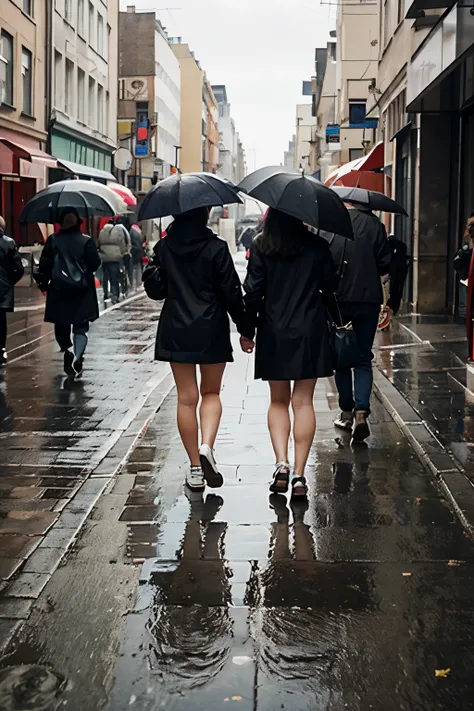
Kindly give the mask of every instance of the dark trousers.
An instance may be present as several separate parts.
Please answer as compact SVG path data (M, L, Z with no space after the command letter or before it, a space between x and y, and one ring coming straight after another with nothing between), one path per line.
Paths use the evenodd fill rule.
M83 323L70 325L59 324L55 324L55 338L62 352L63 352L71 348L74 341L74 351L76 360L80 360L83 356L88 342L87 334L89 329L89 325L88 321ZM73 334L73 342L71 339L71 329Z
M103 276L103 283L104 297L108 298L109 290L109 285L112 298L116 301L119 301L120 291L120 269L121 265L120 262L105 262L102 264Z
M4 309L0 309L0 351L6 349L7 327L7 313Z
M339 405L342 411L362 410L370 413L370 398L373 384L372 361L373 357L372 348L377 328L380 310L379 305L371 303L340 303L339 305L344 325L351 320L362 359L356 368L336 371L335 379L339 395Z

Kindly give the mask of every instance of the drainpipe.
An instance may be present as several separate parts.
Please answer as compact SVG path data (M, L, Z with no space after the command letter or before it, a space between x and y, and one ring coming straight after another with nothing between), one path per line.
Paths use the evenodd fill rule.
M52 140L52 129L54 122L52 115L53 101L53 64L54 60L53 51L53 4L54 0L46 0L45 4L46 20L46 50L45 73L45 110L47 137L46 148L46 152L51 154Z

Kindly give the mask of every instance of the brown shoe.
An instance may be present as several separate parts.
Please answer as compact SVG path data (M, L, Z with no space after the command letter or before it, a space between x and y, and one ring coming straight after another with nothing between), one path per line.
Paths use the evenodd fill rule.
M369 426L367 421L368 413L364 411L356 411L355 414L353 428L352 433L352 437L355 442L361 442L370 436L370 431Z

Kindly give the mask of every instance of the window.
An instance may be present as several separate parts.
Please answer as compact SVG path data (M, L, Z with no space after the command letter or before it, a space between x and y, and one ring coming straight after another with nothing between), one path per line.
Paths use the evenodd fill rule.
M23 0L22 8L24 13L32 17L33 17L33 0Z
M1 33L0 58L0 93L1 103L13 105L13 37L3 30Z
M385 48L389 42L390 36L389 38L390 30L390 0L384 0L383 11L383 47Z
M98 34L97 39L97 49L98 53L102 56L104 55L104 21L102 15L98 12L98 25L97 30Z
M104 132L103 130L104 135L109 135L110 110L110 95L108 90L106 93L105 114L105 123Z
M67 22L72 23L72 0L64 0L64 18Z
M22 59L21 63L23 98L23 113L32 116L33 112L32 99L32 53L26 48L22 47Z
M54 105L61 110L63 106L62 98L63 94L62 69L62 55L55 50L54 57L54 66L55 70L54 79L55 94L54 101Z
M73 100L74 93L73 80L74 64L68 59L66 59L65 68L65 113L71 116L74 114L74 98Z
M85 119L85 103L86 99L85 94L85 72L79 68L78 71L78 100L77 113L78 121L84 123Z
M363 155L363 149L361 148L350 148L349 151L349 160L351 161L362 157Z
M398 0L397 9L397 25L401 23L404 18L404 11L405 5L404 0Z
M104 88L100 85L98 85L97 103L98 111L98 129L100 133L104 134L104 117L105 111L104 92Z
M90 46L94 48L95 47L94 26L94 8L91 2L89 2L89 42Z
M366 102L351 102L349 105L349 124L351 125L364 124L366 121Z
M84 37L85 29L84 14L85 8L84 4L84 0L78 0L78 10L77 27L77 31L80 36Z
M89 127L94 128L96 124L95 113L95 83L94 79L90 78L89 77L88 98L88 123Z

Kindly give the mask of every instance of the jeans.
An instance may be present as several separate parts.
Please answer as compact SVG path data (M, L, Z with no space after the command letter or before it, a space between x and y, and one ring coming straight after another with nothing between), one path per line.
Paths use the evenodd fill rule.
M370 398L373 384L372 361L373 357L372 348L377 328L380 310L379 305L372 303L339 303L342 318L344 323L351 321L361 356L360 364L355 368L335 372L335 379L339 395L339 405L342 411L364 411L370 414Z
M0 352L6 348L7 328L7 313L4 309L0 309Z
M103 274L103 283L104 297L108 299L109 291L109 285L113 301L118 301L120 294L120 272L121 262L105 262L102 264Z
M73 333L74 348L74 352L76 360L80 360L84 355L88 341L87 334L89 327L88 321L83 323L70 325L59 324L55 324L55 338L62 352L64 352L73 346L71 339L71 328Z

